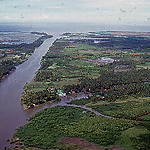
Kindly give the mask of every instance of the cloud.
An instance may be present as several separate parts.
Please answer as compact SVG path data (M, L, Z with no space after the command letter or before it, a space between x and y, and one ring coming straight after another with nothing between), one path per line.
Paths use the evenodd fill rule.
M2 17L6 20L12 20L12 18L8 16L7 16Z
M42 19L43 20L48 20L49 18L49 16L45 14L43 14Z
M90 22L116 24L138 24L138 22L142 22L144 24L150 24L149 18L150 10L149 8L150 4L150 0L75 0L77 1L69 0L18 0L3 0L3 2L1 2L0 8L1 12L0 14L1 22L7 21L11 21L15 20L20 21L48 21L50 22L55 21L59 21Z

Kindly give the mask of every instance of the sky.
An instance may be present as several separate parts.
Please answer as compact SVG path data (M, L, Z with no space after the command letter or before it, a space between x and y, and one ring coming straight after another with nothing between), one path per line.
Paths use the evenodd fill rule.
M0 0L0 23L3 22L84 22L84 23L88 22L101 24L118 25L143 25L150 26L150 0Z

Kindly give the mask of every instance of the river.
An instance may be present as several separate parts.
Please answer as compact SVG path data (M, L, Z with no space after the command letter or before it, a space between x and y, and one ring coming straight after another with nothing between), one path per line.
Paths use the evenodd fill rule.
M23 88L26 83L26 82L30 82L35 75L35 72L39 69L40 65L40 61L42 57L46 53L48 49L56 39L57 35L54 35L54 37L50 39L46 39L42 45L38 48L35 51L31 57L25 62L17 67L15 71L6 79L1 83L0 84L0 150L2 150L5 145L7 146L6 139L8 138L12 138L13 135L15 131L15 128L25 124L27 122L27 118L28 118L35 112L29 111L24 111L22 110L22 106L20 102L20 100L23 90Z

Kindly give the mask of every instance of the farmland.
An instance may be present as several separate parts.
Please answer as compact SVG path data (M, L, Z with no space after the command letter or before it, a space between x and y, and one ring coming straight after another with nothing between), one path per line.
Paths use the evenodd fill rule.
M149 32L147 37L142 33L108 32L97 32L84 34L80 33L75 34L71 33L64 33L61 38L56 40L47 53L42 59L41 66L35 77L32 82L34 86L32 86L32 90L43 89L49 87L58 89L68 94L74 93L85 92L99 92L99 95L103 96L107 94L105 97L108 101L114 101L119 98L126 98L131 95L136 96L149 96L149 75L150 71L148 66L150 53L149 52L150 47L149 40ZM31 85L30 83L25 86L26 90L31 90ZM40 82L42 86L39 86L39 82ZM147 92L144 90L147 89ZM128 41L131 40L132 42Z
M60 101L58 94L60 91L68 96L72 94L85 93L89 93L93 94L87 98L72 101L68 103L68 107L61 106L43 110L30 118L30 122L22 128L18 130L14 136L22 139L27 147L36 147L45 149L52 148L60 148L67 146L60 142L62 138L72 137L75 138L80 138L98 146L107 147L115 145L131 150L140 149L146 149L150 148L148 141L150 133L149 123L150 107L150 101L149 97L150 93L150 71L149 67L150 59L150 33L131 32L117 32L100 32L78 33L64 33L60 39L57 39L49 49L46 55L42 57L41 67L37 72L35 77L31 82L26 84L24 94L21 100L25 108L33 108L34 106L49 102ZM96 115L88 111L86 113L82 113L85 109L69 107L69 104L84 105L93 109L103 114L115 118L108 118ZM35 133L31 132L31 128L34 128ZM42 141L38 140L42 137ZM52 119L52 122L47 121ZM47 139L43 138L49 136ZM34 134L34 137L30 136ZM53 96L50 100L49 98Z

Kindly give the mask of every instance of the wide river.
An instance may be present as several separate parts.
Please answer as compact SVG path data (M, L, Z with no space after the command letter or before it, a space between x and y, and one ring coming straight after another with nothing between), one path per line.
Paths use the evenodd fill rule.
M77 27L71 26L63 26L63 28L56 28L57 27L56 25L54 32L52 29L53 37L49 39L46 39L42 45L36 49L34 53L30 56L28 60L17 67L15 71L11 74L4 81L0 83L0 150L4 150L4 146L9 147L11 147L7 141L6 143L6 139L11 139L16 129L17 128L21 125L23 125L28 122L27 119L35 113L45 108L47 108L54 107L58 105L62 106L66 105L68 106L81 107L88 110L93 112L98 115L101 115L106 117L111 118L110 116L106 116L90 108L83 106L74 105L70 105L66 103L74 99L78 99L82 98L87 97L87 94L78 94L76 98L70 97L66 97L62 98L60 102L56 103L42 105L38 107L29 110L23 111L20 99L22 95L24 89L23 88L26 83L31 81L35 75L35 73L40 67L40 62L42 58L46 53L49 48L56 39L60 37L59 33L63 33L62 31L66 32L66 31L70 30L75 32L75 28L79 33L79 29L85 32L90 31L90 27L83 27L78 29Z

